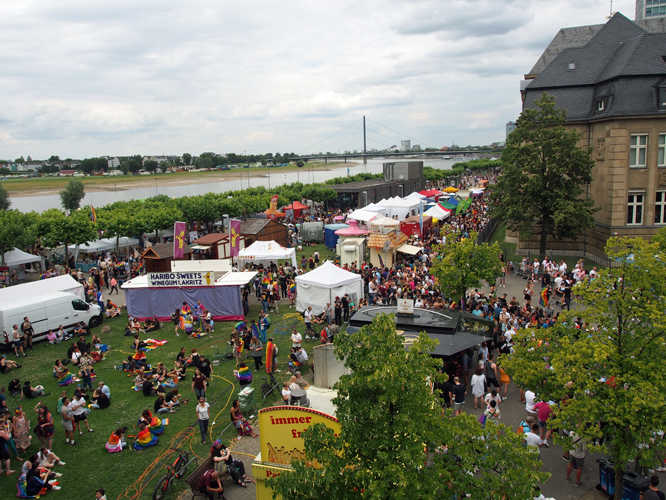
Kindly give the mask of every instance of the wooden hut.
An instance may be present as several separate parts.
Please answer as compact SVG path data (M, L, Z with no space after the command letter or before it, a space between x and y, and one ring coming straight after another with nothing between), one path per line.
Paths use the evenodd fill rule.
M191 245L192 250L200 250L209 253L211 259L226 259L231 257L231 245L229 235L228 233L212 233L197 239L192 242ZM241 235L239 243L239 250L245 249L245 237Z
M171 272L171 263L174 259L173 254L173 248L174 244L172 243L161 243L155 244L145 250L142 255L146 268L146 272ZM184 242L184 260L191 260L192 249Z
M245 237L245 246L246 248L256 241L275 241L284 247L288 247L287 226L273 220L265 219L247 219L241 223L240 230L240 234Z

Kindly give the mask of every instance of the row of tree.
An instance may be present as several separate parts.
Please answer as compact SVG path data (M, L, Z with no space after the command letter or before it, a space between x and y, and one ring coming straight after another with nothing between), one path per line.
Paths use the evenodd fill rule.
M278 206L284 206L296 200L307 199L317 202L329 202L337 199L337 193L330 185L381 177L381 174L360 174L350 177L332 179L322 184L305 184L297 182L278 186L269 190L262 186L241 190L182 197L173 199L165 195L160 195L144 200L121 201L95 208L96 222L92 220L92 206L80 207L85 196L84 185L80 180L72 179L60 194L63 210L51 209L39 214L35 212L23 213L17 210L9 210L11 204L6 190L0 186L0 250L3 254L14 247L27 248L40 241L43 247L54 248L62 244L81 244L98 239L101 231L107 237L132 237L169 228L177 221L186 221L192 225L196 223L209 224L221 220L223 216L238 217L267 210L274 195L278 195Z
M462 162L458 162L454 164L450 170L435 169L435 168L428 166L424 166L424 176L429 182L434 182L442 180L452 176L458 176L462 175L467 171L472 171L489 170L502 167L502 160L479 159Z

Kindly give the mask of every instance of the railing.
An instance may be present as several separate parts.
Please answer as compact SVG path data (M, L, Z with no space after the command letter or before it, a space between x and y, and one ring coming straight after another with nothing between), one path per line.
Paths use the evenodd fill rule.
M476 243L479 244L489 241L496 229L498 224L499 224L499 220L491 218L481 232L478 233Z
M566 250L546 250L546 256L550 257L553 262L555 257L562 257L581 258L586 261L590 261L605 267L620 267L620 263L607 257L597 255L589 252ZM515 249L515 256L526 256L529 258L539 258L539 250L533 249Z

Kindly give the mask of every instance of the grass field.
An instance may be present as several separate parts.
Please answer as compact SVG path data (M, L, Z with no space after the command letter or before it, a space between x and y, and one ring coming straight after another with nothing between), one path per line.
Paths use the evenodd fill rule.
M53 414L55 426L53 451L67 464L56 469L63 474L61 481L62 490L48 493L48 498L77 499L91 499L96 488L105 488L108 499L125 498L137 498L137 490L144 486L143 497L151 493L157 480L163 473L170 447L178 445L189 452L191 456L207 457L211 441L201 445L193 399L174 413L167 414L169 423L157 446L144 450L110 454L103 448L112 431L121 426L128 426L130 435L136 433L134 428L142 411L147 408L153 410L154 397L147 398L132 389L134 383L124 372L113 369L130 353L130 338L123 335L126 317L104 320L103 325L111 326L111 332L102 336L103 341L109 344L110 350L105 359L94 366L98 381L104 381L111 391L111 407L105 410L93 410L87 419L95 432L76 437L80 445L74 447L65 445L60 415L56 413L56 403L62 390L51 373L56 358L66 356L67 344L51 346L44 342L37 343L27 357L17 360L23 364L22 368L0 376L0 385L6 386L13 377L31 381L32 386L42 384L50 395L41 399ZM147 353L148 363L155 365L161 360L170 369L180 348L185 347L188 352L194 346L211 360L218 350L222 354L226 352L228 341L234 322L221 322L216 324L214 338L189 339L183 335L176 337L170 323L151 335L152 338L169 340L167 344ZM235 360L223 360L214 369L214 378L207 395L211 408L212 435L217 438L230 422L229 410L231 400L236 399L238 384L232 372L235 367ZM289 339L290 327L297 324L303 325L283 299L280 309L280 315L270 314L272 325L268 336L274 336L279 349L279 366L283 371L275 376L280 384L289 377L285 364L291 343ZM10 477L0 476L0 498L15 498L16 484L22 463L12 457L11 467L18 472ZM19 403L30 419L32 428L36 422L34 407L40 399L20 400L8 396L8 404L12 412ZM254 372L252 359L248 358L248 364L253 370L256 403L261 401L261 384L265 371ZM257 317L261 307L252 296L248 320ZM193 398L189 383L181 384L180 391L184 398ZM230 427L222 438L226 444L236 436L236 428ZM32 444L24 458L38 451L39 441L35 435ZM314 342L303 343L311 359ZM71 398L75 389L75 384L64 388ZM280 393L271 396L267 405L278 401ZM174 438L181 430L180 443L175 443ZM92 330L100 335L101 326ZM194 370L188 369L190 379ZM179 487L187 487L181 480ZM8 358L16 359L12 352Z
M177 172L166 174L107 176L99 176L77 177L76 179L81 180L88 189L112 189L116 186L124 188L141 187L137 185L147 183L151 186L161 183L172 183L180 181L210 181L231 180L247 176L249 171L250 177L258 177L267 175L269 171L267 167L251 167L247 169L241 168L225 171ZM64 189L72 177L59 177L15 178L9 177L2 184L9 193L14 196L22 193ZM346 164L337 163L309 162L300 170L328 170L341 167ZM294 164L282 167L270 167L270 173L281 173L297 171L298 167Z

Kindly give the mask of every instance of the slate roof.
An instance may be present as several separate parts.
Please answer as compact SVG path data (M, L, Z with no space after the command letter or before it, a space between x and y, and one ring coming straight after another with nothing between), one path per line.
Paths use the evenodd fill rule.
M558 107L568 109L568 121L577 121L603 117L660 114L657 99L657 89L666 78L666 32L649 32L640 24L629 20L620 14L616 14L604 25L582 46L562 49L552 60L525 88L524 109L535 108L534 101L540 98L542 91L555 96ZM650 29L666 29L666 23L650 23ZM596 111L596 101L604 97L604 111ZM572 63L575 69L569 69Z
M255 235L259 233L264 227L268 225L271 221L270 219L247 219L241 223L240 228L240 235Z
M173 258L173 242L169 243L161 243L155 244L150 247L146 249L142 255L142 258L155 259L160 259ZM191 254L192 252L191 248L184 242L184 254Z

